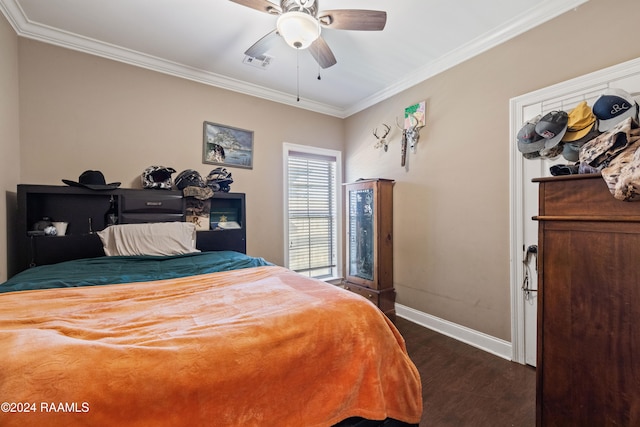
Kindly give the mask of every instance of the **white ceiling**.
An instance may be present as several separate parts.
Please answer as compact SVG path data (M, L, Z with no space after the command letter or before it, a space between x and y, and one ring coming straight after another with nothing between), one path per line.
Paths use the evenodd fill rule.
M383 31L372 32L323 29L322 35L333 51L338 64L321 71L308 51L297 52L283 43L266 53L273 58L266 69L244 64L244 51L261 37L274 29L277 17L225 0L0 0L0 8L18 35L212 85L343 118L355 113L532 28L587 1L581 0L318 0L319 9L367 9L387 11L387 25ZM299 62L299 89L296 77ZM299 90L300 101L295 99ZM321 80L316 79L320 70Z

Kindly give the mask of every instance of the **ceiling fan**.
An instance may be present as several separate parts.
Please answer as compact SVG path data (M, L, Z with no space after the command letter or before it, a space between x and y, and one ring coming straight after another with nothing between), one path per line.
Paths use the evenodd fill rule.
M329 68L337 62L333 53L321 35L321 28L345 30L378 31L383 30L386 24L387 15L385 11L350 9L328 10L318 11L318 0L280 0L280 7L267 0L229 0L235 3L273 15L278 15L276 28L263 37L245 51L245 56L258 57L266 53L281 37L292 47L298 49L307 49L322 68Z

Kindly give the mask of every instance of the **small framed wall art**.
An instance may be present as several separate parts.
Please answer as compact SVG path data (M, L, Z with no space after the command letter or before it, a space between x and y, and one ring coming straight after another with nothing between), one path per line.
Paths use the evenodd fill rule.
M253 131L236 128L205 121L203 127L203 163L233 167L252 169L253 161Z

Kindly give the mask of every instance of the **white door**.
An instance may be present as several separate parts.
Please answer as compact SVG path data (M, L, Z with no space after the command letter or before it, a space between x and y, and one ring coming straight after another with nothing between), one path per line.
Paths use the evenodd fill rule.
M538 222L532 219L538 212L538 184L533 182L532 179L542 177L551 176L549 169L552 164L568 163L562 159L557 159L556 161L539 159L535 160L523 159L523 216L522 220L523 228L521 259L521 283L520 290L522 302L524 327L524 363L536 367L537 295L537 256L538 234Z
M610 86L624 89L640 100L640 58L564 82L512 99L510 103L511 170L511 264L512 352L514 361L535 366L536 362L537 300L537 292L522 288L527 284L532 289L537 289L537 272L535 266L536 257L530 253L527 263L523 262L527 257L527 248L537 245L538 223L531 218L538 213L538 184L530 181L534 178L550 176L549 167L555 164L569 164L562 156L554 160L525 160L517 150L515 142L517 133L525 122L539 114L545 114L554 110L569 111L584 99L591 107L599 95Z

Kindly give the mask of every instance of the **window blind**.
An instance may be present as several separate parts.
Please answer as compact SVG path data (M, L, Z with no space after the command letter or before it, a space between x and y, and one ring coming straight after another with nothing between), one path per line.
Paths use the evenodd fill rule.
M288 265L290 269L313 278L322 278L335 276L337 258L336 175L336 157L293 151L288 152L288 236L289 240Z

